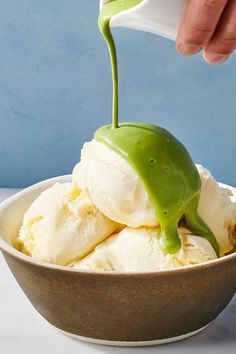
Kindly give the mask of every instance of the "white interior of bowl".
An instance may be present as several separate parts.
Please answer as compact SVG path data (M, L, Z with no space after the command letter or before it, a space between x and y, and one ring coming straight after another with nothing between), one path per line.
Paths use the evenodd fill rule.
M22 223L23 217L26 211L31 204L39 195L43 191L51 186L57 182L67 182L71 181L71 175L66 175L53 178L43 181L25 189L22 191L17 193L0 204L0 248L18 257L23 258L28 261L49 267L61 269L68 269L75 271L79 271L79 270L47 263L42 261L37 260L27 256L20 252L15 248L17 235L18 235L20 227ZM233 198L236 202L236 188L223 184L220 186L230 189L233 193ZM220 259L203 263L203 264L216 262L220 260ZM192 265L194 266L183 267L183 268L197 267L196 265ZM224 257L223 258L234 256L236 257L236 254L235 254ZM92 271L82 271L87 273ZM115 272L118 273L125 273L123 272ZM139 272L131 272L134 273L141 273ZM169 271L162 272L162 273L169 272ZM172 272L176 270L170 270ZM110 273L109 271L104 273ZM127 273L132 273L130 272L124 272Z

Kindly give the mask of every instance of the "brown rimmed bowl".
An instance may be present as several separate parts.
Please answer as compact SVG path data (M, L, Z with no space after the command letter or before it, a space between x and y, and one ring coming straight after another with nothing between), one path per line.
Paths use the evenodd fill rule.
M24 213L35 198L44 190L56 182L63 182L71 180L71 176L62 176L47 180L32 186L20 192L3 202L0 206L0 247L7 263L15 278L32 304L41 315L54 326L65 333L79 339L95 343L117 345L151 345L165 343L185 338L195 334L210 324L225 308L236 292L236 253L211 261L202 264L169 271L137 272L110 272L84 271L42 262L27 256L18 251L14 246ZM227 187L233 190L236 196L236 190L231 187Z

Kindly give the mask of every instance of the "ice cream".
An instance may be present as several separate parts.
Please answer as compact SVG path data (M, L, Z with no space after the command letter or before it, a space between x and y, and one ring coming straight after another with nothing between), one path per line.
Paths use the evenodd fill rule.
M158 241L157 236L160 226L152 203L142 183L129 164L117 154L103 144L94 140L85 144L81 156L81 161L75 168L73 174L73 183L58 183L42 193L33 203L26 212L18 239L19 247L24 253L41 260L61 265L74 266L80 269L115 270L123 271L138 270L165 270L200 263L216 258L216 254L210 243L203 237L192 235L190 231L182 227L178 228L181 244L181 248L178 252L170 254L163 252ZM232 197L232 192L219 186L208 170L197 164L202 184L198 211L200 215L214 233L218 242L221 256L232 251L235 242L236 204Z
M82 150L80 163L75 168L73 174L73 182L78 188L87 192L93 202L99 210L112 220L126 225L130 227L137 227L146 226L153 227L159 225L159 221L156 216L154 207L142 183L126 160L105 145L93 139L92 141L85 144ZM233 249L232 235L236 221L236 203L231 200L232 194L229 190L220 187L209 171L200 165L197 165L198 171L200 175L202 185L198 212L201 217L213 232L218 242L221 256Z
M160 247L156 236L158 231L156 228L152 229L143 227L139 228L131 228L127 227L120 232L111 236L105 241L96 247L95 251L74 265L78 269L113 271L144 271L167 270L201 263L218 258L210 243L204 238L188 234L188 231L184 229L179 229L179 233L182 245L181 249L175 254L164 254Z
M100 210L111 219L128 226L133 227L138 227L143 225L150 226L154 226L159 225L154 208L143 185L138 177L127 161L114 152L105 145L93 139L91 142L85 143L81 153L81 161L76 166L73 172L73 182L79 189L87 191L91 199Z
M214 178L208 170L200 165L197 166L202 182L200 200L198 210L199 214L205 221L209 227L215 235L218 242L221 256L233 250L236 240L235 228L236 222L236 199L231 190L221 187Z
M116 230L118 224L110 220L99 211L91 201L85 191L81 192L70 183L58 183L46 190L37 198L29 208L26 213L23 220L23 224L20 230L18 241L20 249L25 253L31 256L41 260L61 265L70 265L71 262L77 261L93 250L95 246L104 240Z
M128 162L103 144L94 140L85 144L81 154L81 162L75 167L71 183L57 183L45 191L34 201L25 214L22 226L19 233L18 242L20 250L35 258L60 265L73 266L80 269L87 269L128 271L133 270L162 270L197 264L217 258L216 253L208 240L200 236L196 236L187 228L183 220L178 228L178 233L181 243L181 248L176 252L172 253L164 252L158 239L158 233L161 227L153 205L142 183ZM236 219L236 201L229 190L221 187L215 180L209 171L202 166L197 165L201 180L201 190L198 211L200 215L214 233L218 242L221 257L231 251L236 241L235 229Z

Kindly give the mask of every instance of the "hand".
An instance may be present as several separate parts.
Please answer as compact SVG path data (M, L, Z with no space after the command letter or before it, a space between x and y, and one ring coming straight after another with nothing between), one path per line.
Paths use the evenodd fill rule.
M189 2L184 19L180 27L177 39L177 50L183 55L193 55L199 52L203 49L203 56L206 62L213 64L219 64L227 60L236 48L236 0L189 0Z

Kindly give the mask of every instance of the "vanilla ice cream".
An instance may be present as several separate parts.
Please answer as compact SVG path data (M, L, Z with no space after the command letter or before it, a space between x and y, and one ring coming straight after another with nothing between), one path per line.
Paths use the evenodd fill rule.
M132 227L139 227L143 226L154 227L159 225L154 207L141 181L127 161L104 144L93 140L84 145L81 155L81 161L75 168L73 174L73 182L78 188L87 192L92 201L102 213L111 219L119 223ZM232 236L236 222L236 203L233 202L231 192L225 189L220 187L208 170L201 166L197 165L202 184L200 201L198 210L199 214L213 232L219 244L220 252L221 256L233 249Z
M34 201L27 211L24 217L18 240L19 247L24 253L41 260L61 265L68 265L73 262L77 261L93 250L96 245L101 242L116 230L118 224L110 220L99 211L91 201L85 191L81 192L70 183L58 183L46 190Z
M140 179L126 160L102 143L93 140L84 145L81 155L81 162L75 166L71 182L65 183L57 183L45 191L34 201L25 214L18 238L19 249L28 255L41 260L61 265L74 266L80 269L115 270L122 271L162 270L197 264L217 258L211 245L205 238L193 235L182 226L178 228L182 248L176 254L165 254L160 247L157 237L160 226L154 207ZM221 256L233 250L236 240L235 226L236 222L236 196L229 190L220 186L208 170L197 164L202 184L198 212L202 218L214 234L218 242Z
M233 250L236 239L235 231L236 219L236 202L235 198L236 194L233 195L232 191L226 188L220 187L220 186L208 170L200 165L197 166L202 182L200 200L198 210L199 214L203 219L214 234L216 238L219 245L220 253L220 257Z
M179 233L182 245L181 249L176 254L164 254L161 249L158 242L157 237L158 228L149 228L143 227L134 229L127 227L120 232L111 236L105 241L95 248L95 251L90 254L79 262L74 265L77 269L84 269L110 271L144 271L167 270L201 263L218 258L210 243L204 238L188 234L188 231L184 229L179 229Z
M159 225L154 208L145 189L139 178L126 160L102 143L92 140L91 142L85 143L81 153L81 162L77 164L73 172L73 182L82 190L86 190L94 204L108 217L122 224L134 227L138 227L143 225L152 226Z

